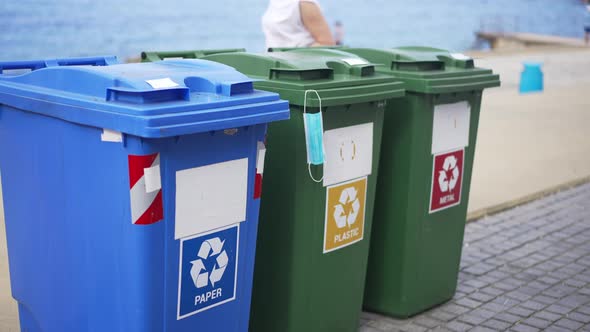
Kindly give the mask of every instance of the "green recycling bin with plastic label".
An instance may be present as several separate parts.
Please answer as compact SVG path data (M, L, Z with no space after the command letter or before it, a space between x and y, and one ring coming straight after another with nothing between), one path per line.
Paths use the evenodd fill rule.
M404 47L384 50L352 48L345 50L380 66L376 67L379 73L389 73L406 83L406 97L388 102L385 117L377 193L364 302L364 309L399 317L414 315L452 298L456 289L467 210L482 95L484 89L501 85L498 76L488 69L475 68L473 59L461 54L453 54L440 49L413 47Z
M143 60L154 60L169 57L195 57L224 63L259 81L254 84L257 89L277 92L290 102L291 119L282 125L269 126L265 168L263 174L263 185L250 330L258 332L302 332L358 331L365 279L381 141L383 119L386 103L404 95L403 84L389 75L375 72L375 67L363 59L340 51L316 49L294 53L255 54L231 51L207 51L148 53L142 53ZM314 165L308 162L304 113L320 114L323 119L323 143L325 156L323 165ZM307 121L308 134L313 136L313 126ZM309 142L311 152L319 145Z

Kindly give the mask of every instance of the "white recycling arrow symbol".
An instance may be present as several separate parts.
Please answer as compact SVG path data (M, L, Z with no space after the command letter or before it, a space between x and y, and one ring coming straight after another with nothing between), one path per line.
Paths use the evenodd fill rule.
M453 191L456 186L459 176L459 169L457 163L457 158L452 155L446 157L443 163L443 170L440 170L439 173L438 181L441 192ZM451 171L451 176L449 179L447 175Z
M349 227L356 222L357 217L360 209L360 202L357 196L357 190L353 187L348 187L343 190L340 197L339 202L341 204L334 205L334 212L333 216L338 228L343 228L348 225ZM351 208L349 213L347 215L344 206L351 203Z
M202 288L207 286L210 281L214 288L216 282L220 281L228 264L229 259L225 250L223 250L224 241L217 237L204 241L201 245L198 254L199 259L191 261L192 267L190 272L194 283L197 288ZM216 256L216 263L213 267L210 273L207 271L203 261Z

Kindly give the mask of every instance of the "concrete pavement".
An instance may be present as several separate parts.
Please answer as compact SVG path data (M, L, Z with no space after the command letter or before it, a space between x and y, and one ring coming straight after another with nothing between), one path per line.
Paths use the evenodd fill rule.
M394 319L370 313L364 313L360 332L429 331L505 331L526 332L549 331L590 331L590 183L535 201L477 221L467 224L457 291L454 298L449 302L407 320Z

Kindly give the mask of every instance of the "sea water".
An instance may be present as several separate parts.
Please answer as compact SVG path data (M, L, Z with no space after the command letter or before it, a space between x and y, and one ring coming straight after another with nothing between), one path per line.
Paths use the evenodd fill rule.
M99 0L0 0L0 60L26 59L111 54L124 58L137 57L142 50L177 50L242 47L254 51L264 51L264 39L260 22L268 0ZM476 39L476 32L480 30L497 31L519 31L575 37L583 37L584 6L580 0L424 0L418 1L396 0L319 0L330 25L338 20L343 23L345 31L345 44L354 46L387 47L406 45L425 45L458 51L489 46Z

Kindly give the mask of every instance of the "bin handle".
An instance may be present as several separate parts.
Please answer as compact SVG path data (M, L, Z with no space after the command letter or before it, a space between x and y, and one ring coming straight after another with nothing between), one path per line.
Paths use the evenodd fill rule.
M10 70L29 69L32 71L48 67L49 66L48 61L44 60L26 60L24 61L8 61L0 62L0 74L2 74L4 70Z
M57 59L56 61L58 66L78 66L83 65L102 66L106 66L116 64L118 64L118 59L114 56L101 56L97 57L87 57L69 58Z
M321 98L319 94L316 90L306 90L304 96L304 107L303 111L304 125L306 122L306 118L305 118L307 107L307 96L309 92L315 93L318 99L319 103L320 119L321 117L322 106L321 103ZM310 177L315 183L319 183L323 181L324 175L322 172L322 177L319 179L314 178L314 177L311 171L311 163L309 160L309 156L308 159L308 172ZM309 146L307 142L307 133L306 136L306 144L309 149ZM323 130L323 119L322 121L322 132ZM322 142L322 150L323 148L323 140ZM307 128L304 129L307 130Z
M0 74L2 74L4 70L10 70L29 69L32 71L48 67L59 66L90 65L99 66L105 66L118 63L116 56L105 56L103 57L90 57L68 58L58 59L36 60L10 61L0 62Z
M141 55L142 60L149 60L150 62L161 61L167 58L195 59L196 57L195 53L190 51L173 51L169 52L142 52Z
M228 53L245 52L245 49L241 49L225 49L203 50L181 51L171 51L157 52L159 51L151 52L142 52L141 55L142 60L147 60L151 62L160 61L170 58L194 59L198 59L208 55L223 53Z

